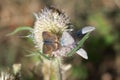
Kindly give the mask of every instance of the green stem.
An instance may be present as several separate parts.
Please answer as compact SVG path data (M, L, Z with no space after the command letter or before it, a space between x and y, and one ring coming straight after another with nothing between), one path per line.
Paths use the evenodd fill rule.
M58 68L59 80L63 80L62 72L61 65L61 58L58 58L57 60L58 64Z

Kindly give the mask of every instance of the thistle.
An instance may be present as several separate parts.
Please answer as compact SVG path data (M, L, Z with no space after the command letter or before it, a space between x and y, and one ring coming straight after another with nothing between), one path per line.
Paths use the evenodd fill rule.
M34 39L35 44L39 50L42 54L48 55L56 57L56 59L52 60L47 60L43 58L42 68L42 72L44 75L44 80L51 80L49 79L58 80L63 80L62 74L63 75L61 60L61 56L57 54L57 52L56 51L60 49L61 46L62 48L60 41L61 37L63 33L63 32L72 30L71 26L70 19L62 12L57 9L53 8L45 8L43 9L42 9L40 13L36 14L34 14L36 19L34 26L33 33L32 31L33 37L33 41ZM60 53L62 54L67 53L64 51L62 52ZM59 56L56 56L57 55Z
M42 34L44 31L51 32L53 34L57 35L59 37L61 36L62 32L66 31L70 26L70 21L68 17L62 12L61 12L58 10L54 8L45 8L43 9L42 9L40 13L36 14L37 13L34 13L36 20L34 25L33 34L33 38L37 48L39 48L42 53L43 51L43 39Z

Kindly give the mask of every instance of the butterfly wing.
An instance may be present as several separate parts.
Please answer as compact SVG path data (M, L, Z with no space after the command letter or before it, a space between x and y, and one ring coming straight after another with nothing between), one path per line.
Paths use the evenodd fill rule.
M87 53L84 49L80 48L77 52L76 50L76 53L85 59L88 59Z
M69 33L65 31L66 32L63 32L60 43L61 43L62 46L68 46L76 42L74 40L73 38Z
M51 54L53 50L52 46L50 45L46 45L44 42L43 47L43 53L46 54Z
M47 54L51 54L52 52L53 51L57 49L58 49L58 47L59 43L58 45L58 39L56 35L46 31L44 31L42 35L43 37L43 43L44 41L43 48L43 53Z
M82 28L82 34L85 34L93 31L94 29L95 31L95 27L89 26Z
M94 28L96 27L89 26L87 26L81 29L76 32L77 36L83 35L87 33L91 32L96 29Z

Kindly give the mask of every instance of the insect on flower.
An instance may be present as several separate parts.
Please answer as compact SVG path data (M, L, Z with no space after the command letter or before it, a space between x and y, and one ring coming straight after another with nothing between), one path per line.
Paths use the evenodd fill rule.
M74 48L75 48L77 44L76 43L74 39L69 33L65 31L65 33L64 31L60 40L60 43L62 47L58 50L53 52L54 55L58 56L61 55L59 56L64 56ZM85 27L78 31L77 33L79 33L78 37L81 35L91 32L92 31L96 28L92 27L88 26L90 27ZM79 49L75 52L82 57L86 59L88 59L87 52L82 48ZM81 34L80 33L81 31Z
M64 13L57 9L53 7L49 7L51 8L46 8L42 9L40 13L39 14L35 14L36 20L34 25L33 34L33 38L35 43L37 47L41 52L41 53L48 54L56 56L66 56L68 52L69 52L77 46L76 41L74 39L67 31L71 31L72 30L71 26L72 27L71 23L69 19ZM94 27L89 27L91 26L87 27L86 27L76 33L77 36L78 34L78 36L82 34L82 35L92 31L94 30ZM84 58L87 59L87 54L85 50L81 48L77 50L76 53L80 55Z
M68 28L71 30L69 27L70 27L70 21L68 17L62 12L55 8L51 7L50 8L46 8L42 9L40 13L38 14L35 13L34 16L35 14L36 20L34 26L33 32L31 33L33 33L33 37L34 43L35 43L37 48L39 49L41 53L45 53L47 54L52 52L50 51L53 51L57 49L56 45L58 45L58 43L54 42L54 38L56 42L57 39L58 41L57 37L62 35L63 32L68 30ZM50 40L46 37L49 37L51 39L53 40ZM48 47L45 46L47 45ZM54 48L51 48L52 47Z
M76 43L74 39L68 32L64 32L62 37L61 40L63 46L68 46L66 47L71 46L73 47L71 47L72 49L76 47ZM87 52L82 48L79 49L75 52L82 57L86 59L88 59Z
M53 34L50 32L45 31L42 33L43 39L43 43L44 41L43 48L43 53L47 54L51 54L53 50L54 51L57 50L59 47L59 41L57 35Z

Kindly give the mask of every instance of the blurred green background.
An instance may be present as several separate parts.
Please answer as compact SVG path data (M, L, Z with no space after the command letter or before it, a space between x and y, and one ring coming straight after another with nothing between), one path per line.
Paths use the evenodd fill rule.
M33 72L33 68L35 64L38 60L36 58L32 57L26 57L24 56L30 53L26 50L35 50L34 45L31 40L24 38L19 37L21 36L25 36L29 34L29 32L28 31L24 31L20 32L15 35L11 36L6 36L7 34L11 32L18 27L27 26L33 27L35 19L33 15L33 12L38 12L43 8L46 6L54 6L59 9L63 10L70 18L72 23L75 27L75 31L76 30L88 25L95 26L96 30L90 35L89 39L85 42L84 47L88 54L89 59L87 60L82 59L80 56L76 55L71 58L65 59L65 63L70 63L74 66L73 67L70 72L72 72L71 73L67 80L120 80L120 0L0 0L0 71L4 68L10 67L15 63L20 63L22 64L23 80L42 80L41 75L39 72L34 72L35 74L31 73Z

